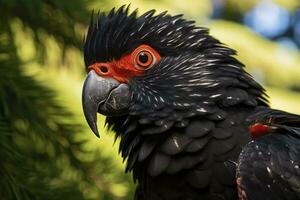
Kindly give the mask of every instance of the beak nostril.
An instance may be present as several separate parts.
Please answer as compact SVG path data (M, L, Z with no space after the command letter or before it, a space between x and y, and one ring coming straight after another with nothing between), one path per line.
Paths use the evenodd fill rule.
M109 69L108 71L108 67L104 66L100 66L99 68L102 73L104 74L108 73Z
M107 76L111 74L110 66L108 64L104 63L96 63L94 64L89 66L88 68L88 72L92 70L94 70L96 73L97 74L100 76Z

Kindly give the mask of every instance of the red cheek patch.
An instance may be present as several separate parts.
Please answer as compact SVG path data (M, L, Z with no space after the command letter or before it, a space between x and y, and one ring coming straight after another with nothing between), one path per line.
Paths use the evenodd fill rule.
M133 52L122 57L118 60L113 60L109 62L101 62L95 63L91 65L88 67L88 71L93 70L100 76L105 77L110 77L115 79L121 82L127 83L128 82L130 78L143 74L145 70L150 68L151 67L159 61L161 57L160 56L154 49L147 45L140 45L140 46L136 48ZM140 63L139 63L136 56L141 54L139 53L143 53L148 56L149 62L144 63L141 64L146 65L148 66L138 67Z
M129 55L122 57L120 60L103 63L97 63L93 64L88 67L88 71L93 70L100 76L105 77L110 77L115 79L121 82L128 83L129 79L135 76L139 75L143 73L143 71L135 68L133 62L132 64L130 55Z
M267 134L271 132L272 130L273 129L269 126L264 124L258 123L256 123L254 124L249 127L249 131L253 138L256 138Z

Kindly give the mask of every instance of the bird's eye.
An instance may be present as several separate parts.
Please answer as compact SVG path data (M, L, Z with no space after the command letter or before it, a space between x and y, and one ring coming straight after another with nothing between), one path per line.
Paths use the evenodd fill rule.
M160 60L160 55L153 49L150 46L146 45L141 45L133 52L134 58L135 67L140 70L145 70L150 68L156 63Z
M143 69L143 70L146 69L150 68L155 62L155 58L152 54L152 53L146 50L143 50L139 52L136 57L136 61L135 59L138 68Z

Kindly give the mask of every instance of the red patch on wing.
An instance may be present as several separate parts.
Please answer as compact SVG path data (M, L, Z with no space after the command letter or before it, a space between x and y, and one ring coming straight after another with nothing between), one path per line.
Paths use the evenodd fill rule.
M264 124L258 123L256 123L254 124L249 127L249 131L253 138L256 138L267 134L271 132L272 130L273 129L269 126Z
M119 81L120 82L128 82L130 78L143 74L145 70L150 68L160 60L161 58L160 56L154 49L147 45L140 45L140 46L136 48L133 52L122 57L118 60L113 60L109 62L98 62L93 64L88 67L88 71L93 70L100 76L105 77L111 77ZM146 60L146 62L142 66L138 59L138 56L142 54L141 53L143 54L145 60L145 55L146 55L149 60Z

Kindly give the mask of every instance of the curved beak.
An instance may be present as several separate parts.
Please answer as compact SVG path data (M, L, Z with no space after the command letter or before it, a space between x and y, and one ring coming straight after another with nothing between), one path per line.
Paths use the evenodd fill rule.
M88 75L84 83L82 95L82 104L85 117L90 127L97 137L99 137L100 136L98 131L97 124L97 112L100 104L105 102L111 90L119 85L120 83L114 79L110 78L103 78L97 75L94 70L91 70L88 74Z
M129 88L126 84L121 83L116 80L112 78L104 78L96 74L94 70L91 70L88 74L83 86L82 98L82 102L83 110L85 117L91 129L98 138L100 136L98 131L97 124L97 112L101 112L99 113L110 116L119 115L123 113L128 108L129 102L130 93Z

